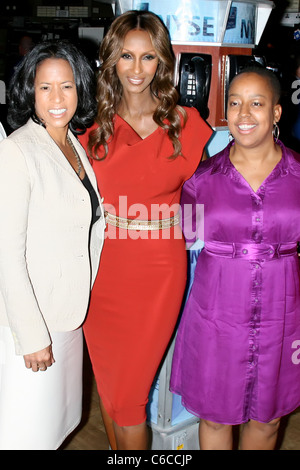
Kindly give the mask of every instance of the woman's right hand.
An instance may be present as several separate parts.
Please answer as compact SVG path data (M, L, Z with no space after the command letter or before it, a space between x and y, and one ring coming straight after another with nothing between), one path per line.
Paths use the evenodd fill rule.
M55 362L52 351L52 346L50 345L44 349L31 354L23 355L24 359L26 368L30 368L35 372L40 371L44 371L49 367Z

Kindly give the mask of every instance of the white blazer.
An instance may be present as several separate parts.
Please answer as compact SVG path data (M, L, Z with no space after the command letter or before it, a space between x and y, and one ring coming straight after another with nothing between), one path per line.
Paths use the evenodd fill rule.
M47 347L51 342L51 331L69 331L78 328L84 320L87 311L91 287L95 279L99 263L104 237L105 224L102 205L94 173L83 148L70 131L69 134L79 154L86 172L98 196L102 215L94 225L90 234L91 204L88 192L61 151L45 129L30 119L27 124L0 142L0 325L10 325L15 342L16 354L22 355L32 353Z

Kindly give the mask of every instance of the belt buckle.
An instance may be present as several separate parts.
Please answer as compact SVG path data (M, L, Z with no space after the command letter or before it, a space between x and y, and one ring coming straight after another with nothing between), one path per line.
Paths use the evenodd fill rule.
M274 258L278 259L280 256L280 250L281 244L277 244L276 247L275 247L271 245L271 248L273 252L273 257L271 258L275 259Z

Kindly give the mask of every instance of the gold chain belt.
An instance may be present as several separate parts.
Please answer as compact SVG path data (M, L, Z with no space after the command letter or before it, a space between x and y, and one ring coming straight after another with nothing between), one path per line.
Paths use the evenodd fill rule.
M179 224L180 218L179 214L176 214L175 216L168 219L154 220L147 220L129 219L116 216L105 211L104 213L105 217L107 223L116 227L129 230L159 230L172 227Z

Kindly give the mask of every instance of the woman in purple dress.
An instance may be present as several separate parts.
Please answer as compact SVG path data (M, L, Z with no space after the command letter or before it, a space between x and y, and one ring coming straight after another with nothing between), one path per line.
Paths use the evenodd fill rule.
M224 150L203 163L189 181L185 183L182 202L184 210L187 204L204 204L204 247L199 256L189 297L187 301L177 335L171 378L171 390L180 395L186 408L200 418L200 449L232 449L232 425L244 423L240 439L240 449L274 449L281 417L290 413L300 405L300 317L299 260L297 254L297 243L300 238L300 156L285 147L278 139L278 122L281 116L280 87L276 77L266 69L246 69L234 78L230 86L227 113L229 129L234 139ZM193 241L191 232L185 227L186 240Z

